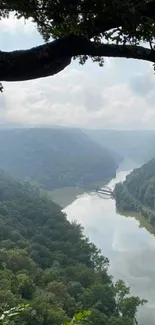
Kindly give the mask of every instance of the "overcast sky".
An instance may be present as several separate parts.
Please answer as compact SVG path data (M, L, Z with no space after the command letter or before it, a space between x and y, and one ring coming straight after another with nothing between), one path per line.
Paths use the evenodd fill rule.
M113 129L155 129L155 107L154 103L155 97L155 76L151 64L145 62L123 59L106 59L104 68L100 68L97 64L90 61L83 66L81 66L75 61L66 69L55 76L26 82L4 83L4 93L0 95L0 123L5 123L9 122L32 124L55 124L73 126ZM9 50L30 48L44 42L32 23L26 23L22 20L16 20L12 18L8 20L4 20L0 22L0 50Z

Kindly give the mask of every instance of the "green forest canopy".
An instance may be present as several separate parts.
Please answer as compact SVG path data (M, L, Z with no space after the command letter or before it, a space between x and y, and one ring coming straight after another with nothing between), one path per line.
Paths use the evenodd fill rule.
M9 13L15 13L17 18L32 19L45 41L50 41L51 37L55 40L38 47L22 51L6 52L0 52L0 58L1 80L10 81L25 80L48 76L59 72L71 63L71 59L78 56L83 64L90 56L95 62L97 61L102 67L103 63L103 57L120 57L146 60L155 63L155 52L154 48L155 28L155 0L77 0L2 0L0 6L0 14L1 18L9 18Z
M15 324L34 325L60 325L71 320L74 314L87 309L90 313L86 325L133 325L137 324L135 319L138 306L146 302L140 298L130 296L130 290L125 285L120 279L115 285L112 281L112 277L108 275L108 259L103 256L93 243L83 235L83 231L80 225L74 222L69 223L60 209L46 194L42 195L38 187L34 187L27 182L23 182L8 175L8 174L0 170L0 314L7 310L22 304L29 304L30 307L15 320ZM12 320L10 325L14 325L14 320Z
M115 186L115 194L117 207L124 210L131 211L136 211L140 213L153 225L155 225L155 158L154 158L140 168L136 169L129 175L127 177L123 184L120 183Z
M104 147L92 141L86 134L79 130L66 128L32 128L28 129L16 129L0 130L0 167L23 179L26 178L37 182L46 189L50 189L70 186L83 185L96 181L103 181L115 176L118 165L121 159L118 155Z

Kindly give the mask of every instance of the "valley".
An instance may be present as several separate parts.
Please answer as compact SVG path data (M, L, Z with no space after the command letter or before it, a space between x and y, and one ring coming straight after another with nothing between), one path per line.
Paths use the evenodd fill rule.
M132 294L148 299L148 304L139 309L138 318L139 325L140 324L154 325L155 311L154 297L155 287L154 277L155 267L155 262L154 258L155 250L155 228L144 218L139 214L135 212L119 212L116 208L115 201L99 195L85 192L84 194L79 196L68 206L63 210L67 215L69 221L77 220L84 228L85 235L99 247L101 248L101 252L107 256L110 262L109 271L114 278L115 281L121 278L131 287ZM122 171L118 171L115 178L108 183L108 186L114 189L116 184L125 180L126 176L133 172L130 170Z
M11 308L25 302L30 304L31 309L23 315L19 322L26 325L30 323L36 325L61 325L65 322L71 320L74 314L83 310L91 310L90 317L86 324L107 325L134 325L138 323L145 325L154 325L155 311L154 298L155 286L154 279L155 265L154 261L155 245L154 210L155 194L155 160L150 161L142 166L142 160L149 159L143 142L137 144L140 148L142 159L137 158L133 159L135 150L132 145L127 147L125 151L117 150L118 146L108 148L108 141L101 143L89 136L83 130L63 128L0 129L0 226L0 307L2 313L6 308ZM115 199L103 192L106 187L114 193ZM144 132L146 141L149 134ZM143 213L145 208L147 212L147 216Z
M105 147L102 146L90 139L85 133L78 129L62 128L58 129L54 128L32 128L28 129L20 128L18 129L0 129L0 168L1 168L24 180L28 180L36 183L44 189L46 190L50 190L67 187L75 187L80 184L83 186L94 182L107 181L110 177L115 177L118 166L122 159L119 155Z

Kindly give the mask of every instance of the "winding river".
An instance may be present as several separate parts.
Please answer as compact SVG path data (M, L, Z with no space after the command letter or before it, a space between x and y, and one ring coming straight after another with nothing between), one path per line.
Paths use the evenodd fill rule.
M64 210L69 220L77 220L84 228L84 232L101 250L103 254L109 258L110 262L109 273L113 274L114 280L121 278L131 287L131 293L139 296L148 300L148 304L139 310L138 320L140 325L155 325L155 242L154 230L143 220L131 215L127 216L118 214L115 207L115 202L113 199L102 197L97 194L85 193L75 199L74 202L67 206ZM116 183L124 180L129 171L119 171L117 174L115 179L111 180L108 186L113 188Z

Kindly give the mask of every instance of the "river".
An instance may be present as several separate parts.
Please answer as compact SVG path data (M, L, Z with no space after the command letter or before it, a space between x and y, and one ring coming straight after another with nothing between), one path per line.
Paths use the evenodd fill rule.
M125 281L131 288L131 293L139 296L148 300L147 306L140 308L138 316L139 324L146 325L154 325L155 313L155 238L153 233L154 231L147 223L137 219L130 215L127 217L116 212L115 203L114 199L109 199L99 196L98 194L84 193L75 199L74 202L69 205L63 210L67 215L68 220L77 220L84 228L84 232L97 247L101 249L103 255L107 256L110 261L109 273L113 275L114 280L121 279ZM109 182L108 186L113 188L116 183L124 180L129 171L119 171L114 179Z

